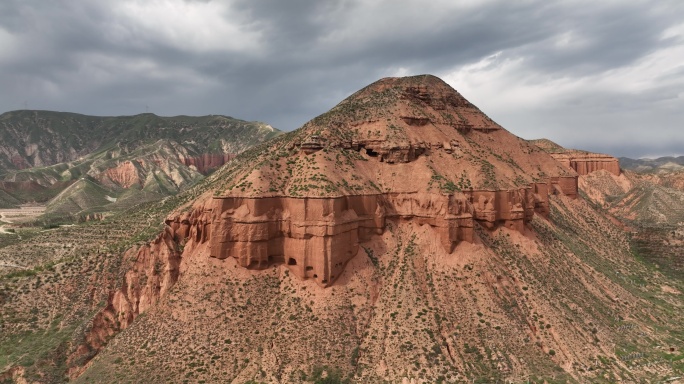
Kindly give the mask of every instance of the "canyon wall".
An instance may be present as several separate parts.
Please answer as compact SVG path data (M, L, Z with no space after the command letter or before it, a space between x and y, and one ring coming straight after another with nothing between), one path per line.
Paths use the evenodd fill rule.
M549 153L553 158L561 163L565 166L576 171L580 175L586 175L592 172L600 170L606 170L617 176L620 176L620 168L618 159L612 156L602 154L582 152L567 152L563 153Z

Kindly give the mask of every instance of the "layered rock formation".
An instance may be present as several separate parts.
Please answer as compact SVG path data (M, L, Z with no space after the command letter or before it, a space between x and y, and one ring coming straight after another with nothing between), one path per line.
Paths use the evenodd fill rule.
M292 274L302 279L312 279L323 288L332 285L365 243L370 244L391 228L398 228L408 223L430 228L445 254L455 256L454 249L460 242L478 242L476 229L493 230L502 226L525 234L530 230L528 224L536 214L549 217L551 195L577 196L578 175L536 147L512 135L490 119L445 83L431 75L416 77L383 79L352 95L330 111L314 119L298 130L279 137L257 150L249 150L211 176L202 195L167 218L165 231L149 246L129 251L126 258L134 261L125 276L123 286L110 296L107 308L96 317L91 337L82 352L98 349L116 329L105 325L115 323L124 328L142 311L157 300L176 280L184 260L200 257L235 260L238 265L250 269L264 269L275 264L284 264Z
M427 224L435 230L443 248L449 253L460 241L473 242L473 228L476 222L490 229L502 226L521 232L536 212L545 217L549 214L549 193L559 193L575 198L577 194L577 176L557 177L545 183L537 183L525 188L498 191L472 190L456 194L396 193L344 196L325 198L267 197L258 198L225 196L213 197L207 209L197 209L191 214L170 217L166 223L172 231L174 240L180 243L187 241L210 244L210 256L223 259L233 256L242 267L262 269L276 263L285 263L293 273L303 279L310 278L324 286L331 284L342 272L346 263L357 254L360 244L385 231L388 220L412 220L421 225Z
M593 172L601 170L605 170L617 176L620 176L620 167L618 159L612 156L603 154L584 152L570 152L568 153L552 153L551 156L561 163L577 172L580 175L586 175Z
M137 322L108 346L79 381L100 380L172 382L182 377L189 381L212 381L221 376L232 382L297 382L348 376L354 382L526 381L532 374L541 380L592 382L624 377L652 380L671 376L665 362L646 372L626 361L626 351L643 350L651 356L661 356L680 322L671 320L678 304L670 286L631 255L628 237L599 212L577 196L578 173L490 122L471 105L435 78L423 76L405 79L386 79L360 92L300 130L244 154L192 190L142 213L151 217L174 206L163 233L149 244L126 251L121 282L90 326L84 343L69 360L72 377L79 374L83 362L120 330ZM329 289L317 289L292 277L315 280ZM241 268L264 268L276 262L285 266L255 273ZM636 290L626 273L646 283ZM160 305L137 320L133 319L159 301ZM340 367L319 373L309 367ZM654 295L655 302L646 301L642 292ZM650 331L648 341L637 336Z
M548 153L556 160L568 168L573 170L580 175L586 175L593 172L601 170L605 170L617 176L621 174L619 159L609 155L571 149L567 149L547 139L539 139L537 140L530 140L530 142Z
M491 230L501 225L522 232L535 213L547 216L549 212L549 191L575 197L577 193L577 177L569 176L519 189L493 191L473 190L451 195L410 193L395 193L316 198L274 197L252 198L224 196L214 197L207 209L169 218L166 222L176 242L191 241L210 244L210 256L223 259L233 256L242 267L262 269L276 263L285 263L295 275L303 279L311 278L324 287L331 284L342 272L347 262L357 254L360 244L385 231L388 220L412 220L421 225L429 225L435 230L443 248L449 253L460 241L473 242L473 228L476 222Z
M212 208L211 235L211 256L219 258L234 257L244 267L263 268L274 262L285 262L293 273L303 278L312 278L324 286L333 282L342 272L346 263L358 252L359 244L384 231L388 220L399 219L412 220L435 227L443 247L450 250L453 245L461 241L473 241L473 209L464 199L453 196L405 194L379 194L328 198L309 198L275 197L259 199L226 197L214 199Z

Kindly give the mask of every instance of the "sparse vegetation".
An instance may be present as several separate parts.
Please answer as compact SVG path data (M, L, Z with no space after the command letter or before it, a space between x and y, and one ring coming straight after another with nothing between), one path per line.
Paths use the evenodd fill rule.
M404 140L413 127L403 123L390 108L404 88L388 87L379 92L369 88L298 130L244 152L240 158L179 195L140 205L99 221L52 229L17 227L17 233L0 235L0 259L22 266L5 268L0 276L0 369L21 368L27 381L62 382L68 369L92 363L74 382L217 382L278 383L453 382L508 382L566 383L659 382L684 374L682 282L662 272L647 260L632 238L596 205L557 194L550 196L548 217L534 216L520 232L507 227L504 218L488 228L476 220L471 228L436 222L450 216L443 195L481 188L520 188L550 169L535 164L525 171L488 133L466 130L467 113L423 108L430 101L417 86L401 100L409 100L404 113L439 125L442 115L460 144L450 153L435 149L412 163L387 163L352 145L352 140ZM403 201L415 211L442 210L439 217L385 214L383 232L369 226L357 238L367 257L355 257L331 287L324 289L297 277L281 262L260 270L241 268L233 257L221 259L206 256L210 243L198 244L198 229L206 229L189 204L197 199L223 195L312 197L385 193L414 181L397 170L417 164L427 173L411 175L422 182L416 194L430 197ZM187 238L147 247L164 229L162 222L169 212L181 212L196 221ZM459 243L445 250L443 234L473 230L475 244ZM309 154L297 146L314 133L340 145L324 145ZM103 335L107 347L98 353L85 342L93 335ZM670 227L662 250L678 244L682 234ZM369 120L387 125L387 130L357 128ZM516 141L516 152L530 154L535 150ZM308 233L287 239L296 243L308 240ZM344 220L357 214L346 203ZM278 230L293 231L283 219ZM274 213L276 208L253 216L261 218ZM379 206L386 214L393 207ZM181 277L171 282L172 272Z

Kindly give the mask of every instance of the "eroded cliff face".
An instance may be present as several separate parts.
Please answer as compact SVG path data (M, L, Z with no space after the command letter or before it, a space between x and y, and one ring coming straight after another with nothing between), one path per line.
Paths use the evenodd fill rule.
M133 161L124 161L115 167L107 169L98 176L98 179L106 185L115 185L124 188L129 188L135 185L141 185L141 180L145 180L140 170L140 165Z
M546 217L549 212L549 194L562 194L575 198L577 194L577 176L553 178L544 183L536 183L524 188L496 191L472 190L457 194L393 193L322 198L268 197L259 198L222 196L213 197L207 205L198 207L191 212L167 218L166 223L174 241L180 243L209 243L210 256L222 259L233 257L244 268L263 269L277 263L285 263L293 274L303 279L312 279L322 286L329 286L341 275L348 261L358 253L360 245L386 230L388 223L400 220L410 220L433 228L444 250L450 253L459 242L474 242L473 228L476 222L488 229L495 229L502 226L521 232L536 213Z
M125 329L134 321L137 316L155 304L174 284L178 280L181 255L178 244L174 240L174 234L169 226L151 242L140 247L131 248L123 255L124 263L127 267L120 288L110 293L105 308L96 314L90 327L86 332L84 340L68 358L67 363L69 367L68 376L72 378L76 377L87 368L86 363L98 353L114 335Z
M275 263L285 264L298 278L315 280L321 286L329 286L341 275L348 261L354 257L363 243L384 232L390 222L409 220L432 227L442 247L449 254L459 242L474 242L474 226L479 225L492 230L502 226L522 232L535 213L545 216L549 214L549 194L562 194L575 198L577 194L577 174L561 165L548 155L507 132L444 82L432 76L418 76L413 78L391 78L381 80L347 98L329 112L314 119L252 159L237 165L229 176L216 175L217 183L212 195L205 195L190 213L169 217L166 222L178 242L209 244L209 256L221 259L233 258L244 268L263 269Z
M214 170L225 164L236 156L233 154L204 154L199 156L186 156L180 155L179 160L181 163L189 167L194 167L199 172L204 175L206 175L213 170Z
M618 159L612 156L603 154L584 152L569 152L567 153L552 153L551 156L558 161L567 167L572 169L580 175L586 175L593 172L601 170L605 170L617 176L621 173Z
M529 142L551 155L553 158L564 166L575 171L581 176L600 170L605 170L616 176L620 175L621 171L618 159L609 155L565 148L550 140L546 139L529 140Z

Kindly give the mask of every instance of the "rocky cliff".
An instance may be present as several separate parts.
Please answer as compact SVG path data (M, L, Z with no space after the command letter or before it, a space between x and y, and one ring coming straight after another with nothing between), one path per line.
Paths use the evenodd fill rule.
M105 307L95 315L90 324L84 339L73 351L68 357L66 365L70 367L67 375L72 378L77 377L87 367L84 363L93 358L108 342L111 338L126 328L143 312L157 303L162 296L176 283L179 275L179 266L181 261L179 247L173 240L170 231L166 230L149 243L142 246L129 249L123 256L125 272L120 287L110 293Z
M187 166L195 169L199 172L205 175L222 166L235 157L235 154L227 153L225 154L203 154L199 156L191 156L187 157L182 155L178 157L180 161Z
M617 176L620 176L620 167L618 159L609 155L584 152L573 152L575 153L551 154L552 157L566 166L574 170L580 175L586 175L593 172L601 170L605 170Z
M475 243L477 227L491 231L501 227L523 233L535 215L548 218L550 195L561 195L577 198L577 174L556 161L546 153L507 132L440 79L430 76L383 79L350 96L329 112L314 119L300 129L244 153L232 166L224 167L208 179L210 189L192 204L166 218L164 231L151 245L130 250L124 258L134 261L126 273L121 288L111 294L106 308L96 316L88 337L71 359L87 356L100 349L111 335L128 326L139 314L156 301L178 278L179 265L185 257L209 257L221 260L233 258L240 267L262 270L275 265L285 265L291 273L301 279L313 279L319 286L330 287L343 273L347 264L356 256L363 245L382 237L386 230L408 222L431 228L443 252L450 255L460 242ZM123 163L106 175L113 181L127 185L140 167L132 163ZM181 158L187 164L203 167L218 163L221 159L205 158L199 161Z
M601 170L605 170L617 176L621 174L620 164L618 159L610 155L595 153L579 150L571 149L567 149L547 139L530 140L530 142L550 154L555 159L568 168L572 169L580 175L587 175L590 173Z
M171 230L175 241L179 243L190 241L209 244L211 257L222 259L233 256L241 267L263 269L278 263L285 263L294 274L302 279L313 278L319 285L328 286L339 277L348 261L357 254L360 244L385 231L388 222L410 220L433 228L444 250L449 254L460 241L474 242L473 228L476 222L490 230L502 226L521 232L536 212L545 217L549 214L549 193L565 194L573 198L577 196L577 177L571 176L554 178L545 183L536 183L526 188L494 191L470 190L459 194L393 193L343 196L326 198L314 197L237 197L225 196L213 197L207 208L197 208L193 213L169 218L165 222Z

